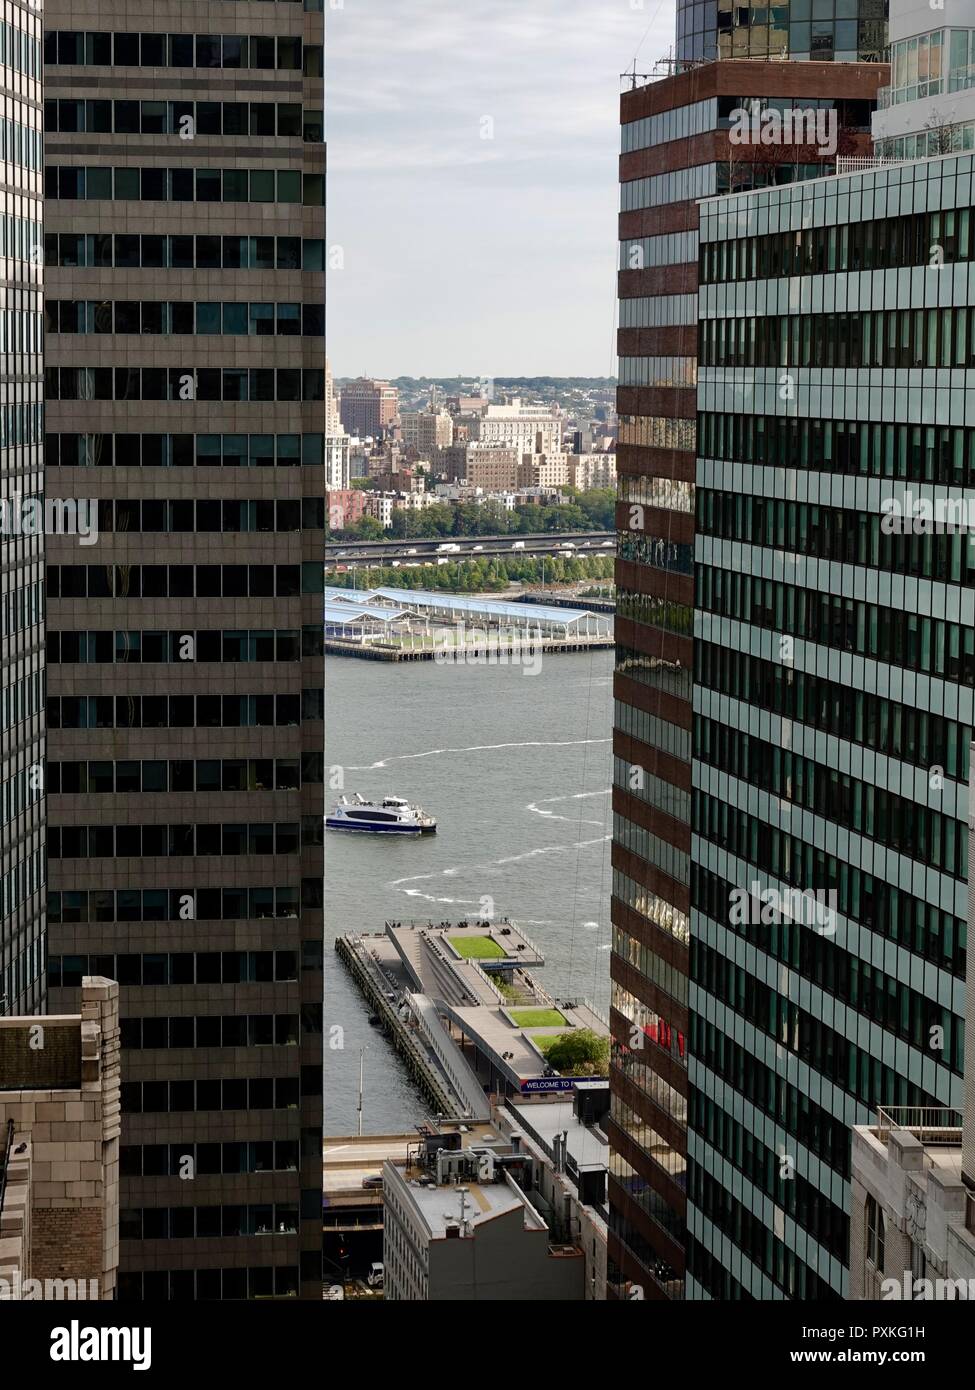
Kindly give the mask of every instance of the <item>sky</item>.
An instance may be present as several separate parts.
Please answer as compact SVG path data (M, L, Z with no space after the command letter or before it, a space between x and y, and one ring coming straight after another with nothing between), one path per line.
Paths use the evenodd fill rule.
M336 377L614 375L620 77L638 54L637 71L645 71L674 44L674 0L326 0L326 107L328 154L327 348Z

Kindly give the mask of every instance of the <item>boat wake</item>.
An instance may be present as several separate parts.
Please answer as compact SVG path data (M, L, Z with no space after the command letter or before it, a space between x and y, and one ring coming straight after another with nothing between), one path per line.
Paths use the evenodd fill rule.
M568 844L538 847L513 856L504 857L487 863L453 866L436 872L406 877L390 881L387 886L411 897L417 897L438 903L476 906L481 899L456 899L425 893L421 889L404 886L444 878L456 878L459 874L478 873L483 874L495 869L541 856L570 852L606 843L612 838L609 834Z
M611 795L611 787L602 791L588 792L545 798L538 802L529 803L526 807L527 811L537 814L551 820L565 821L580 825L585 824L604 826L604 820L584 819L573 816L562 815L542 808L548 805L569 801L574 801Z
M561 748L612 743L610 738L557 741L540 741L508 742L489 745L475 745L464 747L450 747L438 748L417 753L393 755L376 761L369 765L351 766L346 768L346 772L367 772L386 768L393 762L400 761L419 760L436 756L463 754L484 751L499 751L509 749L536 748Z

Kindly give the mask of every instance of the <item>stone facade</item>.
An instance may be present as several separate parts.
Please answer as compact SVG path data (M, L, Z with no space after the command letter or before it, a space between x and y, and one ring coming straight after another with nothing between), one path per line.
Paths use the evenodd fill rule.
M84 978L81 1015L0 1018L0 1161L7 1152L0 1220L0 1298L53 1297L60 1286L70 1291L66 1296L114 1299L119 1255L120 1056L117 983L97 977ZM44 1281L42 1294L24 1287L28 1280Z

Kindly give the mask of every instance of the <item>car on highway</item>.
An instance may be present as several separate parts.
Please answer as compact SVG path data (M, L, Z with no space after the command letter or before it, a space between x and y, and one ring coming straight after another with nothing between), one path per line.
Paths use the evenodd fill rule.
M362 1188L368 1190L382 1189L383 1185L383 1180L382 1176L377 1174L368 1176L362 1179Z
M516 550L525 548L525 542L522 540L515 540L512 545L512 549Z
M417 548L409 548L406 550L406 554L412 556L417 554Z
M483 545L479 545L472 546L472 552L482 552L484 548Z
M601 543L601 548L611 547L614 543L610 540L606 540Z

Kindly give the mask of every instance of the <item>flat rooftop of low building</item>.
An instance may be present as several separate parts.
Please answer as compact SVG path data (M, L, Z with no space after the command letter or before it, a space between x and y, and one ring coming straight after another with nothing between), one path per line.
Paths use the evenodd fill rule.
M565 1132L567 1136L567 1147L570 1157L580 1166L608 1164L609 1150L608 1138L602 1130L592 1125L586 1125L575 1115L572 1100L549 1097L536 1101L514 1097L505 1102L509 1111L519 1123L534 1131L550 1148L556 1135Z
M521 1209L523 1213L526 1227L539 1230L547 1230L545 1223L531 1205L527 1196L512 1182L503 1179L494 1183L467 1182L461 1185L467 1190L463 1216L476 1230L477 1226L497 1217ZM445 1239L448 1226L459 1225L461 1218L461 1194L457 1185L423 1186L408 1176L407 1171L400 1169L400 1175L408 1188L410 1196L432 1239Z

